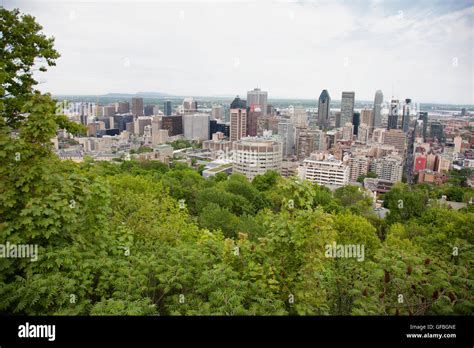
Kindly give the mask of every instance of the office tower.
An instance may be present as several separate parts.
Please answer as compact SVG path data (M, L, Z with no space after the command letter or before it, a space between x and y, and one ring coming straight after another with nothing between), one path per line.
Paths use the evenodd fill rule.
M423 140L426 141L427 135L428 117L428 113L426 112L421 112L421 110L418 114L418 119L421 120L422 120L422 127L423 131L422 132L423 136Z
M438 139L439 142L443 142L444 140L444 136L443 127L441 123L437 122L432 122L430 128L430 137L434 139L434 138Z
M144 110L143 103L143 98L139 97L133 97L132 100L132 114L135 118L141 116L143 116L143 108Z
M151 131L151 141L153 145L156 145L166 143L169 139L169 131L165 129L162 129L162 117L160 116L156 116L152 118Z
M389 114L388 119L387 129L389 130L398 128L398 119L399 105L399 101L397 100L392 99L391 101Z
M257 104L254 104L247 108L248 113L247 120L247 135L250 136L257 136L257 126L258 118L262 116L263 116L262 110L261 106Z
M128 102L119 102L117 103L116 104L116 111L118 114L122 114L129 113L130 111L130 103Z
M340 128L341 126L341 112L339 111L337 112L335 112L335 128Z
M193 114L197 113L198 109L197 101L193 101L195 100L191 97L188 97L183 100L182 108L183 106L183 113L186 114Z
M354 126L351 122L347 122L344 126L343 128L342 135L342 139L345 140L352 140L354 132Z
M402 181L403 169L403 160L402 156L394 155L389 155L381 158L377 158L372 161L371 167L371 171L375 172L378 178L389 181L393 183Z
M172 136L183 134L183 116L181 115L173 115L169 116L163 116L162 121L162 127L163 129L167 129L169 131L169 135Z
M329 124L330 102L331 100L329 94L327 90L323 90L319 98L318 109L318 125L320 129L324 129L328 128Z
M218 120L224 120L224 108L220 105L213 105L212 108L211 115L211 119Z
M267 104L268 95L266 91L261 91L261 89L257 88L247 92L247 104L250 108L253 105L260 105L261 111L263 116L267 115L267 110L268 102Z
M230 140L235 141L240 139L246 136L247 132L247 108L246 101L241 99L237 96L232 102L230 106L230 117L231 121L230 134Z
M354 112L355 96L355 92L342 92L341 105L341 117L340 122L344 125L349 122L352 122L352 120Z
M104 107L104 111L103 116L105 117L109 117L114 116L116 112L116 108L115 104L111 104L113 105L108 105Z
M377 90L375 94L374 103L374 126L375 128L379 128L381 126L382 116L381 112L382 108L383 98L383 94L381 90Z
M154 113L154 105L149 104L144 107L144 116L152 116Z
M295 107L292 112L292 113L290 117L291 122L293 123L295 127L299 127L306 128L308 124L308 119L306 109L301 107Z
M171 101L164 101L164 107L163 112L165 116L169 116L172 115L172 105Z
M396 129L392 129L385 132L383 144L386 145L390 145L394 146L397 151L398 151L400 155L404 155L405 151L406 141L406 136L403 132L402 130Z
M185 139L194 140L209 140L210 128L210 115L202 113L198 113L190 115L183 115L183 123L184 135Z
M358 128L357 140L358 142L363 144L367 144L369 139L370 133L370 129L366 124L362 123Z
M410 119L411 99L405 99L405 105L403 106L402 123L402 129L404 133L407 133L409 129Z
M352 123L354 127L354 132L353 134L357 136L358 134L358 130L360 123L360 113L358 112L354 112L356 113L353 113Z
M270 116L274 116L275 110L274 106L270 104L268 104L267 107L267 115Z
M349 180L349 167L339 160L333 158L325 159L316 159L313 155L309 158L305 159L299 169L299 175L300 179L307 180L313 183L316 183L322 185L328 185L343 186L348 184Z
M371 109L365 108L361 110L361 115L360 124L366 124L369 129L369 133L372 133L374 126L374 111Z
M233 142L233 149L234 158L233 167L233 172L243 174L251 181L256 175L261 175L270 170L272 170L281 173L282 153L282 146L281 142L272 139L260 137L245 137Z
M210 120L210 138L212 139L213 134L220 132L223 136L228 138L230 134L230 126L224 123L218 121L220 120Z
M279 122L278 127L278 135L280 136L282 143L282 151L283 157L291 156L295 154L295 128L293 124L288 119L284 119Z
M296 153L298 159L303 159L309 157L312 152L315 151L314 145L315 141L315 135L312 130L298 128L297 130Z

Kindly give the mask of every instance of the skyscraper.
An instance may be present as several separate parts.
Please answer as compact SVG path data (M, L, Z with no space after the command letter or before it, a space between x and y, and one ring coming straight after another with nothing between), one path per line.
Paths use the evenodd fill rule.
M420 111L418 115L419 115L418 119L421 120L422 120L422 127L423 131L422 132L423 136L423 140L426 141L427 134L428 118L428 113L426 112L422 112Z
M327 90L324 89L321 94L319 98L318 109L318 126L322 129L324 129L328 127L329 123L329 119L330 103L331 99Z
M295 154L295 128L289 119L284 119L279 122L278 127L278 134L281 138L282 146L282 151L283 157L291 156Z
M358 130L360 123L360 114L359 112L355 112L354 114L353 112L352 123L354 127L353 134L357 136L358 134Z
M242 100L237 96L232 102L230 106L230 117L231 121L230 136L230 141L236 141L247 135L247 105L245 100Z
M188 97L183 100L183 106L184 114L193 114L197 112L198 110L198 106L197 101L193 101L195 100L191 97Z
M265 91L261 91L261 89L257 88L247 92L247 104L250 108L253 105L260 105L262 114L263 116L267 115L267 110L268 100L267 102L268 97L268 93Z
M257 104L253 104L248 108L247 123L247 135L250 136L257 136L257 124L258 118L262 116L262 111L261 106Z
M398 119L399 105L399 101L397 100L392 99L391 101L389 114L388 119L387 129L389 130L398 128Z
M355 93L356 92L342 92L341 105L341 115L340 124L344 125L348 122L351 122L354 113Z
M407 133L409 129L410 119L410 109L411 99L405 99L405 105L403 106L402 125L402 129L404 133Z
M144 115L143 98L139 97L133 97L132 100L132 114L135 118Z
M381 112L383 100L383 94L381 90L377 90L375 94L374 103L374 127L378 129L381 125Z
M170 116L172 113L172 106L171 101L164 101L164 107L163 112L165 116Z

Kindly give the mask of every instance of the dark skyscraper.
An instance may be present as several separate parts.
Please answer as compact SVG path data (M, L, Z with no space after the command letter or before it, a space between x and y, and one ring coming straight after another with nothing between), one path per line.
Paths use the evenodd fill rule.
M322 129L326 129L329 125L330 103L331 99L327 90L323 90L319 98L318 111L318 126Z
M353 134L357 136L358 134L358 130L360 123L360 113L358 112L354 112L353 115L352 119L353 129Z
M172 106L171 101L165 101L164 104L164 111L163 111L165 116L170 116L172 113Z
M399 101L397 100L392 100L390 105L390 109L388 119L387 129L389 130L398 128L398 117Z
M144 107L144 116L150 116L154 114L154 105L149 104Z
M133 97L132 100L132 114L134 117L143 116L143 98L139 97Z
M439 142L445 141L444 140L444 133L442 124L438 122L433 122L431 123L430 132L430 137L433 138L437 138Z
M428 113L426 112L421 112L420 110L419 114L418 119L423 121L422 129L423 139L425 142L427 135L428 115Z
M405 104L403 107L402 125L402 129L404 133L407 133L409 129L410 119L410 115L411 99L405 99Z

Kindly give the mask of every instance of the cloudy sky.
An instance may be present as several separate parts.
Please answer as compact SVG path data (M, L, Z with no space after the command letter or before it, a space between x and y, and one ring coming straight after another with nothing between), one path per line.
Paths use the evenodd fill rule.
M343 90L356 91L356 99L371 100L376 89L381 89L386 97L409 98L418 102L461 103L474 104L474 1L457 0L401 1L337 0L317 1L162 1L157 0L141 1L89 0L85 1L3 0L5 8L17 7L24 12L34 15L43 26L45 33L56 37L56 47L61 55L56 66L42 76L41 89L56 94L102 94L110 92L134 93L140 91L152 91L191 96L222 95L244 95L246 91L257 86L268 91L270 98L317 98L323 88L328 89L332 99L339 99Z

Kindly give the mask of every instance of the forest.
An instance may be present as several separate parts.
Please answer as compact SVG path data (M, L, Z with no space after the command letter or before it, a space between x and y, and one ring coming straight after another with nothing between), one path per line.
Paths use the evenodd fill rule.
M56 113L56 105L51 96L37 91L34 73L39 60L41 72L52 66L60 55L54 48L54 40L45 36L33 17L1 8L1 30L3 36L0 66L0 243L38 245L38 261L21 258L0 258L0 313L35 315L442 315L472 315L474 307L473 275L474 209L472 203L459 210L449 209L436 201L443 195L453 200L467 202L474 195L472 189L465 187L465 173L453 172L451 181L442 186L396 184L382 199L390 212L384 220L374 213L371 200L356 186L344 186L332 192L325 187L268 172L249 182L244 176L220 174L205 180L197 170L180 163L166 165L157 161L96 162L88 159L81 163L60 160L54 153L51 140L61 128L74 135L83 132L82 126ZM326 246L334 243L364 245L365 259L361 262L354 258L328 258L325 254Z

